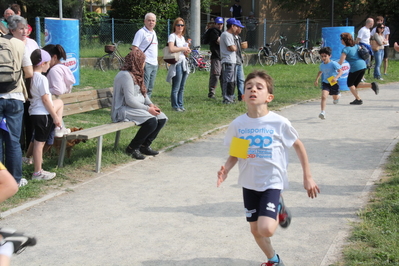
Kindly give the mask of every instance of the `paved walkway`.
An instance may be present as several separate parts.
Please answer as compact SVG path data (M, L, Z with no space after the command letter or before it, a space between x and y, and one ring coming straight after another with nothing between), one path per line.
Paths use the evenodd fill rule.
M197 141L186 144L148 160L128 163L109 173L100 174L94 179L67 192L9 215L1 221L1 226L13 227L37 235L38 245L28 249L22 254L13 258L13 265L112 265L175 266L234 265L238 266L259 265L264 261L264 256L254 242L245 219L242 205L241 190L237 185L237 167L233 170L221 188L216 188L216 173L227 156L227 148L222 145L223 131ZM292 225L286 230L279 228L272 239L275 248L287 266L329 265L338 259L340 250L352 221L356 221L356 212L365 204L369 190L381 174L381 166L396 142L398 134L399 87L398 83L381 86L381 94L376 96L370 89L359 92L365 103L361 106L351 106L347 104L354 99L349 93L344 93L339 105L333 105L330 98L327 107L327 120L318 119L320 101L312 101L284 109L279 113L290 119L300 134L309 154L313 176L320 186L323 193L316 199L310 200L302 186L300 165L292 148L289 171L291 187L284 193L286 203L293 213Z

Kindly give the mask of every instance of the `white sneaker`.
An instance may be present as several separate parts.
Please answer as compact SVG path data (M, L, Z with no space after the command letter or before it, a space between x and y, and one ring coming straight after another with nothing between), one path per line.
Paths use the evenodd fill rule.
M55 137L61 138L62 137L66 134L72 133L70 132L72 131L68 128L62 128L56 127L55 130Z
M319 118L323 120L326 118L325 113L323 110L319 115Z
M25 178L21 178L20 182L18 183L18 187L22 187L27 185L28 183L28 182Z
M27 158L29 157L22 157L22 162L25 164L33 164L33 158L31 157Z
M50 172L42 170L37 173L33 173L32 176L32 180L49 180L53 179L56 175L56 173L52 172Z
M341 94L338 94L339 97L337 98L339 99L333 100L333 104L338 104L339 102L339 100L341 96Z

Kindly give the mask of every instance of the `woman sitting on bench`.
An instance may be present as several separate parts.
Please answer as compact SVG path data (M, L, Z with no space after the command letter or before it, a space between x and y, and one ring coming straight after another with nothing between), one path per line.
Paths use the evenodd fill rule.
M126 153L136 159L141 160L146 157L142 154L153 156L157 155L159 152L152 150L150 146L168 119L164 113L155 105L151 101L147 96L146 89L144 82L144 75L145 55L140 49L133 49L125 58L125 63L114 79L113 104L112 103L111 117L113 122L134 121L140 128L126 149Z

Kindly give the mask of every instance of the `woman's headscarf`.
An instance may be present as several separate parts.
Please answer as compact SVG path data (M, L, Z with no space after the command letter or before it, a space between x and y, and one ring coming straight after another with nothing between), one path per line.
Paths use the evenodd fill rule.
M125 70L130 72L135 84L137 84L140 88L141 93L145 96L146 92L146 88L144 82L144 70L143 65L145 61L145 54L139 49L133 49L125 58L125 62L121 69L121 70Z

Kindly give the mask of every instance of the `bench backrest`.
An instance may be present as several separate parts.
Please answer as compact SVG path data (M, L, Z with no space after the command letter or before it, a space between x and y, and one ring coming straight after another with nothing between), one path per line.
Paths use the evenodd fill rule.
M76 92L67 94L60 95L59 98L63 100L64 104L64 110L63 115L65 116L74 114L81 113L104 108L111 107L112 103L113 92L113 88L106 88L104 89L92 90Z

